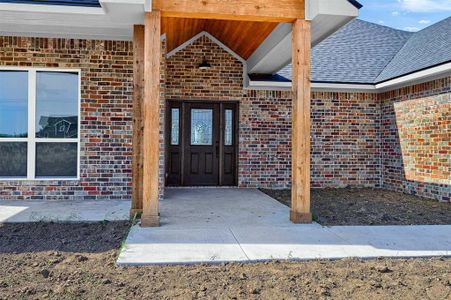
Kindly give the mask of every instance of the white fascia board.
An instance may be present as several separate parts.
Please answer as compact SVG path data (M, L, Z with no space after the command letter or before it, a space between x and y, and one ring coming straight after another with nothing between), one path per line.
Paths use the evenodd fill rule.
M306 19L311 21L311 35L312 47L353 19L358 15L358 9L347 0L306 0ZM267 74L272 74L284 67L291 61L291 24L279 24L249 58L247 61L250 73Z
M149 12L152 11L152 0L143 0L145 1L144 8L145 12Z
M357 8L347 0L306 0L306 8L305 6L306 17L305 15L306 20L313 20L319 15L329 15L342 16L357 17L359 13L359 9Z
M91 39L92 40L107 40L130 41L133 33L133 28L98 28L95 30L89 27L77 27L77 28L65 26L60 26L58 31L54 31L54 26L34 26L33 32L28 32L29 26L20 25L2 24L1 26L0 35L7 36L41 37L44 38L48 37L55 38Z
M449 62L438 66L423 70L413 73L397 78L380 83L376 84L376 89L383 91L396 87L405 85L406 82L413 84L428 81L447 76L451 76L451 62Z
M282 91L287 90L291 90L291 82L280 82L260 81L249 81L248 86L247 84L246 89L251 90L280 90Z
M325 83L311 83L311 87L312 91L328 91L349 92L377 92L375 85L369 84L347 84Z
M25 13L43 13L66 14L79 14L100 15L104 15L105 13L102 7L92 7L70 6L51 5L39 4L34 4L12 3L0 3L0 11L20 12Z
M441 65L393 79L382 83L376 84L326 83L312 82L311 87L312 91L350 92L357 92L376 93L392 90L406 86L413 85L446 77L451 76L451 62ZM282 90L291 89L291 82L252 81L251 81L249 83L248 89L262 89L271 90L275 89Z

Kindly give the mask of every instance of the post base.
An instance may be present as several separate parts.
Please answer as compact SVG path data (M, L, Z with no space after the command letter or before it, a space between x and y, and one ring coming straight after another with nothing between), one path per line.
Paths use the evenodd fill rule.
M159 217L158 215L151 215L151 216L142 214L144 215L141 216L141 227L158 227L160 226Z
M137 214L142 214L142 211L144 210L140 209L132 209L134 208L130 209L130 218L132 218Z
M296 224L308 224L312 223L312 214L310 213L301 213L293 211L290 211L290 221Z

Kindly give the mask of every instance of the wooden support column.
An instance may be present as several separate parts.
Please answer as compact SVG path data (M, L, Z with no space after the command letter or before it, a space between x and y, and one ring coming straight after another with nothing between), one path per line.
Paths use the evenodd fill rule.
M144 77L143 130L143 213L141 219L141 225L144 227L154 227L159 226L159 172L160 128L160 70L161 48L160 42L161 28L161 16L159 11L145 12L144 27L145 25L144 40Z
M311 95L310 86L310 49L311 45L310 32L310 22L299 19L293 23L292 36L292 122L292 186L291 205L290 220L294 223L312 223L312 215L310 209L310 99Z
M143 205L143 146L143 112L142 108L144 97L144 25L134 25L133 38L134 64L134 83L133 106L133 138L132 143L133 147L132 162L132 203L130 213L131 218L137 213L141 213Z

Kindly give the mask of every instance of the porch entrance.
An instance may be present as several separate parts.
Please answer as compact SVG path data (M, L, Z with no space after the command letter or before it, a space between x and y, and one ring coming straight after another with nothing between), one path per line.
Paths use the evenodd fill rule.
M167 152L166 171L166 186L232 186L237 185L237 162L238 128L237 116L238 104L233 102L170 101L167 106L166 129Z

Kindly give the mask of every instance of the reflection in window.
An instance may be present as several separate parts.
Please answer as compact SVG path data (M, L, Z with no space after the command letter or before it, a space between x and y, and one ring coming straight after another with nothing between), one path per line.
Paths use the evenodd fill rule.
M27 175L27 142L2 142L0 145L0 177L15 177L13 178L26 177Z
M226 109L225 112L225 121L224 144L227 146L229 146L233 144L233 111L230 109Z
M22 178L33 179L45 177L69 177L73 178L78 176L78 151L79 85L79 74L71 72L39 71L32 69L24 71L20 69L15 71L11 70L0 70L0 178ZM36 94L29 92L31 87L35 88ZM52 143L48 143L44 138L52 138ZM37 121L29 124L29 118L35 119ZM32 132L28 132L30 127Z
M36 143L36 177L77 177L77 143Z
M27 137L28 125L28 72L24 71L0 71L0 138L23 137Z
M179 109L177 108L172 108L171 111L171 145L178 145L179 143Z
M41 138L77 138L78 128L78 75L74 73L48 72L37 72L36 76L36 137Z
M212 145L212 131L213 113L211 109L191 109L191 145Z

